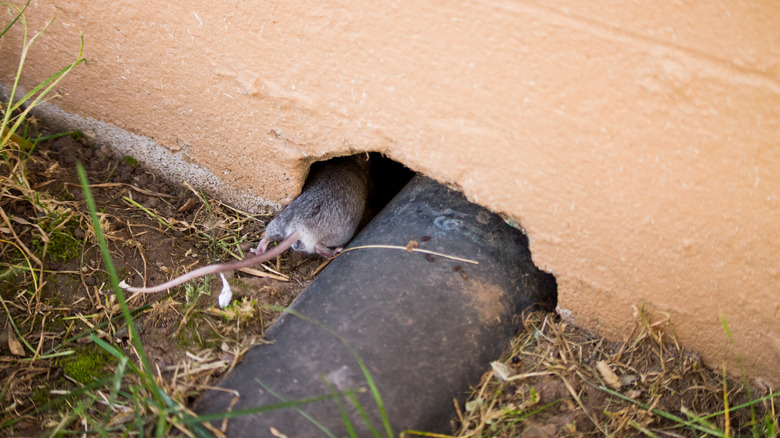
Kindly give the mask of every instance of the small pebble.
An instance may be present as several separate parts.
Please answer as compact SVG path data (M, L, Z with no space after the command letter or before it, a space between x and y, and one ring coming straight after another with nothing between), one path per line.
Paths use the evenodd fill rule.
M149 197L143 205L147 208L149 209L153 209L157 207L158 206L160 202L159 198L153 197Z

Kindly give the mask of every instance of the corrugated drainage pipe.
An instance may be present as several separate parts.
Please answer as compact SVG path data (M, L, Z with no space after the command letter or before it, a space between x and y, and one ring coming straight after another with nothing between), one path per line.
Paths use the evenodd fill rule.
M462 404L467 391L500 355L520 326L520 313L536 305L554 307L556 299L555 278L538 270L532 263L526 237L495 214L467 201L464 196L427 178L416 176L354 240L350 247L366 245L392 245L406 247L409 241L419 242L419 248L477 261L477 265L429 254L389 248L374 248L351 250L337 257L289 307L306 319L289 313L282 316L266 333L272 344L252 348L241 363L218 384L225 389L208 391L196 409L203 414L268 405L355 390L355 396L325 399L303 405L228 419L226 434L230 437L274 436L303 437L334 436L348 436L348 428L353 427L357 437L388 436L388 423L394 436L406 429L448 433L450 420L454 417L453 398ZM379 404L361 364L362 362L381 399ZM221 429L221 420L212 424Z

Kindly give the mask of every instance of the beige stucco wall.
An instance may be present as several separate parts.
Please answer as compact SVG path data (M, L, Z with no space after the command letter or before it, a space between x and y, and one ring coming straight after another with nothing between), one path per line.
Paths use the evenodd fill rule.
M106 127L94 119L155 140L180 163L194 163L219 178L227 192L239 189L272 202L287 203L299 188L307 163L324 156L378 150L418 171L461 188L472 200L520 221L529 235L535 262L558 277L560 312L578 324L621 339L633 323L632 304L668 313L680 342L701 352L711 366L724 360L736 371L735 361L720 322L721 313L728 320L748 373L780 383L780 84L780 3L776 1L675 2L547 1L384 2L367 5L341 0L326 4L296 0L260 2L34 0L29 12L32 29L39 29L57 6L58 20L31 53L25 84L41 79L76 54L78 32L85 34L87 65L78 67L60 88L64 96L55 102L84 126ZM7 84L12 70L18 33L3 41L0 73ZM154 147L134 151L141 160L154 154ZM165 170L187 176L188 168L183 164Z

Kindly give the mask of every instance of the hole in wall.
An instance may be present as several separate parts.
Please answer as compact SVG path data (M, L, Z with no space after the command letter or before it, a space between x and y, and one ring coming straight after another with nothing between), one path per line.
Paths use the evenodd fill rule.
M357 232L361 230L372 219L403 189L416 173L404 165L377 152L368 152L369 162L369 194L365 213ZM540 310L547 311L555 311L557 304L557 280L553 274L545 272L537 267L537 272L534 278L536 283L533 287L544 292L545 299L528 308L524 312ZM520 223L512 228L523 234L523 239L528 247L528 239ZM365 159L366 152L354 155ZM312 166L316 166L324 161L315 162Z
M527 312L540 311L555 312L557 307L557 280L553 274L545 272L537 267L537 286L543 293L545 300L534 304L531 308L526 310Z
M412 178L416 173L404 165L385 156L379 153L374 152L369 154L370 159L369 180L369 197L367 207L367 214L371 217L375 216L381 209L389 203Z

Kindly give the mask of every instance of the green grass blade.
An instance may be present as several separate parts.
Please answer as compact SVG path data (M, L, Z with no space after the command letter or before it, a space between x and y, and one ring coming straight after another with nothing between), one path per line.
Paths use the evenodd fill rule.
M780 398L780 392L775 392L751 401L747 402L737 405L729 407L729 411L732 412L748 407L753 406L766 400L771 400L777 397ZM704 419L708 419L725 414L725 409L717 412L705 415L700 418Z
M377 438L382 437L373 425L365 410L362 405L357 398L355 394L349 397L351 401L357 410L360 416L364 423L369 429L372 435Z
M17 337L27 348L30 352L34 354L36 350L35 348L31 346L23 336L17 327L7 306L4 300L0 296L0 303L4 309L6 313L7 320L10 324L15 332Z
M138 392L138 388L135 386L131 387L132 399L135 406L135 410L134 410L136 418L135 419L136 427L139 434L139 438L144 438L144 423L142 418L140 414L142 412L141 405L139 401L141 398Z
M15 103L9 101L10 108L13 112L17 109L34 95L38 93L38 97L30 105L35 106L44 96L48 94L51 90L68 72L81 63L87 61L82 57L84 45L83 35L80 36L81 43L78 55L75 61L51 75L42 82L37 85L22 98ZM39 37L45 33L48 28L56 19L56 14L46 25L43 29L35 34L32 39L26 42L22 53L24 58L29 49ZM21 76L21 73L24 59L22 57L17 75Z
M110 319L102 322L92 327L63 341L58 345L45 352L41 357L49 355L55 358L57 354L57 349L61 348L63 345L67 345L80 339L88 336L118 320L125 317L122 315L117 315ZM151 302L133 310L131 313L135 315L143 312L147 309L151 307ZM72 352L67 353L72 355Z
M336 394L329 394L309 397L297 400L243 409L224 412L200 415L196 417L188 417L181 420L182 424L187 424L208 422L228 418L234 418L247 415L251 415L276 410L290 408L320 401L333 399L338 397L342 397L349 392L343 392Z
M8 136L4 138L0 138L0 148L3 148L11 137L16 134L8 128L7 130L8 122L12 114L11 107L14 100L16 91L21 75L22 67L26 54L27 32L27 23L24 15L15 5L8 3L3 3L4 5L13 7L21 13L14 19L14 23L19 19L21 19L23 33L22 40L24 43L22 52L20 56L19 66L10 91L8 99L8 105L4 113L2 123L0 123L0 137L5 136L8 130ZM4 33L8 30L6 29Z
M126 359L126 356L120 351L114 347L103 340L99 338L93 334L91 334L90 339L99 346L105 350L110 354L119 360Z
M728 437L728 433L718 430L716 426L699 416L694 413L683 407L681 410L686 416L689 421L695 422L699 424L706 429L713 432L707 432L713 435L723 437Z
M118 395L120 391L122 380L123 379L128 361L127 357L122 357L117 364L117 369L114 376L108 401L109 409L107 409L103 420L105 426L107 425L110 419L111 411L110 407L114 406L118 399Z
M748 396L748 400L751 401L754 399L743 364L741 357L731 331L724 314L720 314L722 325L733 350L740 372L742 378L743 384ZM757 422L755 409L752 403L750 406L754 437L758 438Z
M86 62L86 59L81 57L83 53L83 34L81 37L81 48L77 60L56 72L37 85L31 90L21 99L16 102L11 108L15 110L22 106L26 102L34 96L36 96L34 100L30 103L22 114L26 115L30 110L36 106L48 96L53 88L74 68L80 64Z
M602 386L597 387L597 388L619 398L632 403L655 414L684 426L687 426L702 432L717 436L723 436L723 432L707 428L695 423L676 416L670 413L656 409L650 409L650 406L630 398L620 393Z
M103 340L94 335L94 333L89 336L90 339L101 348L107 351L111 355L120 360L127 359L127 356L114 346Z
M628 424L641 432L647 436L648 436L652 438L659 438L658 435L654 433L645 427L631 420Z
M571 398L561 398L548 403L530 412L525 413L520 416L515 418L498 433L499 435L511 427L520 422L525 420L530 417L539 413L561 402Z
M360 368L366 380L372 395L379 410L387 437L390 438L394 436L385 407L377 386L364 362L357 353L342 336L318 321L314 320L288 308L284 308L276 306L271 307L291 314L317 326L325 330L330 334L338 339L348 350ZM373 430L370 421L367 425Z
M166 425L167 425L166 416L167 418L167 413L164 409L163 412L158 413L157 417L156 438L164 438L167 430Z
M354 427L341 398L336 398L335 402L339 411L342 421L346 428L348 434L350 438L357 438L357 435L355 431ZM335 386L325 378L323 377L323 381L330 393L337 393Z
M8 128L8 136L2 140L2 144L5 144L12 134L16 131L26 118L29 112L44 100L44 99L59 82L74 68L86 60L81 58L48 78L43 82L37 86L14 105L9 102L10 111L14 111L19 107L26 102L37 92L37 95L16 118L12 127ZM83 36L81 36L81 49L83 52ZM79 56L82 56L80 51Z
M123 200L127 203L133 206L138 208L148 215L152 218L156 220L162 225L166 227L171 230L175 230L176 229L172 226L165 220L161 218L156 214L143 206L132 199L128 197L123 197Z
M157 402L158 406L161 411L166 410L162 399L162 392L154 380L153 370L145 353L139 335L135 326L123 292L119 285L118 277L97 215L97 209L89 186L89 182L82 163L77 163L77 171L92 222L95 234L110 278L111 284L116 294L121 310L130 333L133 344L141 360L145 376L141 375L148 385Z
M11 7L15 8L17 11L17 15L13 19L0 33L0 38L21 18L23 18L25 11L29 5L31 0L28 0L22 8L21 10L15 5L11 3L5 2L0 3L0 5Z
M329 429L328 429L310 415L301 409L296 406L294 409L305 418L313 424L318 428L330 438L336 438L336 436L331 433ZM262 387L280 401L283 402L287 402L287 400L278 394L269 387L258 380L256 380ZM338 402L341 399L339 398L334 399ZM330 393L335 395L335 390Z
M127 360L127 357L120 350L94 335L95 334L90 334L90 338L92 341L94 343L105 350L110 354L119 360ZM139 375L143 375L143 371L130 361L128 364L133 372Z
M73 131L68 131L44 136L40 135L35 139L35 143L43 142L56 139L61 137L70 136L75 139L79 139L84 136L81 131L77 130Z
M63 68L46 79L35 87L21 99L15 102L15 95L21 75L28 50L38 37L44 33L54 20L54 18L47 23L43 30L39 31L31 40L27 41L27 33L26 22L22 16L24 24L24 38L25 42L20 59L16 75L9 97L9 101L2 124L3 132L7 131L7 135L0 140L0 146L4 146L15 133L23 122L29 112L40 103L65 76L74 68L81 63L87 61L83 58L84 40L83 35L80 36L80 49L76 61ZM37 95L15 119L12 127L8 127L9 118L11 114L28 101L36 94Z
M35 415L57 406L66 401L74 399L97 389L107 384L111 381L112 377L108 377L98 380L96 380L82 387L76 389L67 394L62 395L52 400L37 407L34 412ZM25 417L19 417L0 423L0 431L15 424L23 419Z
M35 360L45 360L54 359L60 357L68 356L73 354L76 352L73 350L67 350L59 352L50 354L43 354L38 356ZM29 362L33 361L33 358L23 358L18 360L21 362Z

